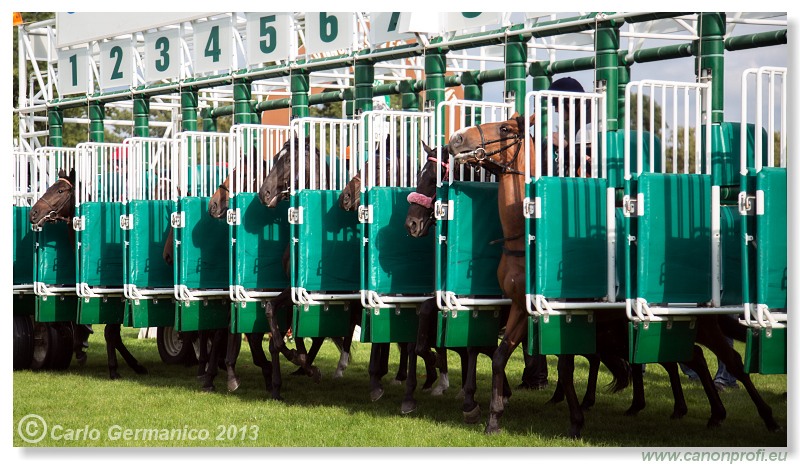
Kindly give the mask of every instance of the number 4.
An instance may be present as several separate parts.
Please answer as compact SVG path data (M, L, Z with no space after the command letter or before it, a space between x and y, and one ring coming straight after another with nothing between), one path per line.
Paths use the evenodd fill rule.
M204 57L212 57L212 62L219 62L220 56L222 52L219 45L219 26L215 24L211 29L209 37L206 45L204 51Z

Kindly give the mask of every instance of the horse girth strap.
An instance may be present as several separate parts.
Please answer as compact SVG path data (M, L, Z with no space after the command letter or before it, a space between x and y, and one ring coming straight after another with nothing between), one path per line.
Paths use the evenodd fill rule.
M513 257L524 257L526 253L524 250L510 250L503 246L502 249L503 254Z
M224 190L226 192L230 193L230 191L228 187L223 183L218 186L218 188Z

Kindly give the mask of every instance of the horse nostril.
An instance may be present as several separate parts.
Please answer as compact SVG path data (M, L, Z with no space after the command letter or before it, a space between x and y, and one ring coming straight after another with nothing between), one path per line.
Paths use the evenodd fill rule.
M406 224L407 231L411 234L412 234L416 233L417 229L417 225L416 221L412 220L409 220Z

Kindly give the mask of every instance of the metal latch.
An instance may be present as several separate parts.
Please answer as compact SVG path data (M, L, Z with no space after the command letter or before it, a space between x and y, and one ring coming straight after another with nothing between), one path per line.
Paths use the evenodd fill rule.
M628 195L624 195L622 203L623 213L625 217L635 217L640 216L644 214L644 205L643 194L639 194L638 198L632 198Z
M239 225L240 223L239 210L238 208L236 209L228 209L226 213L226 219L228 224L231 225Z
M170 225L174 228L181 228L185 227L185 212L173 212L170 217Z
M738 196L738 203L739 213L744 216L751 216L755 214L755 205L753 204L754 196L749 196L745 191L741 191Z
M373 209L372 205L360 205L357 212L358 218L359 223L372 223L373 219Z
M288 220L290 224L303 224L303 207L301 206L299 207L290 207L288 210Z
M79 217L74 217L73 220L72 225L74 230L77 231L81 231L85 229L85 218L86 217L83 216Z
M133 228L133 214L128 214L130 215L121 215L120 218L120 228L123 230L129 230Z
M437 220L441 220L445 219L449 220L453 220L453 211L451 208L452 201L448 201L445 205L441 200L436 200L434 204L434 216Z
M523 214L525 218L541 218L541 198L537 197L533 200L527 197L523 201Z

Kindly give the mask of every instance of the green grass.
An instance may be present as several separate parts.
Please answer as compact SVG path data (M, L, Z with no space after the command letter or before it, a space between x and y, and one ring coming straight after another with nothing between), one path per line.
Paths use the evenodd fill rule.
M454 352L449 355L451 389L441 398L417 391L419 410L408 417L398 414L404 387L388 384L396 372L399 353L393 345L389 373L383 380L385 393L380 401L372 403L368 396L368 374L369 344L354 343L353 359L342 380L331 379L339 355L334 345L327 340L316 361L324 376L318 385L307 378L287 375L296 368L282 359L284 375L283 402L270 401L259 370L252 363L247 343L243 345L237 369L243 384L235 394L225 391L224 372L217 377L217 393L203 393L195 376L196 367L172 366L161 363L154 339L136 340L137 329L123 328L123 337L129 349L149 369L149 375L139 376L120 362L121 381L108 381L102 326L96 326L90 341L88 364L81 368L74 363L67 372L14 372L13 417L14 446L237 446L386 447L397 446L478 447L511 446L552 447L582 446L599 447L782 447L787 445L786 432L769 434L743 388L721 394L728 416L721 428L706 429L709 407L701 387L683 379L689 412L682 420L670 420L672 398L666 374L659 366L648 366L645 381L647 407L636 417L622 416L631 399L630 388L613 395L603 389L611 377L602 366L596 406L588 412L582 440L567 439L568 417L566 404L548 405L556 377L555 358L549 356L550 384L546 391L514 391L501 422L504 432L496 437L483 435L490 393L490 360L483 356L479 360L477 399L483 410L481 425L464 425L460 403L455 397L460 379L460 363ZM42 416L51 428L57 424L66 429L98 429L100 438L69 441L46 438L37 445L25 443L16 430L21 417L33 413ZM205 429L209 438L204 441L111 441L107 430L116 424L122 429ZM754 382L784 430L787 425L786 376L751 375ZM510 359L507 371L511 386L519 384L524 362L519 348ZM576 358L576 382L580 396L584 389L587 370L586 361ZM230 428L233 439L215 439L221 431ZM707 355L713 371L717 360Z

